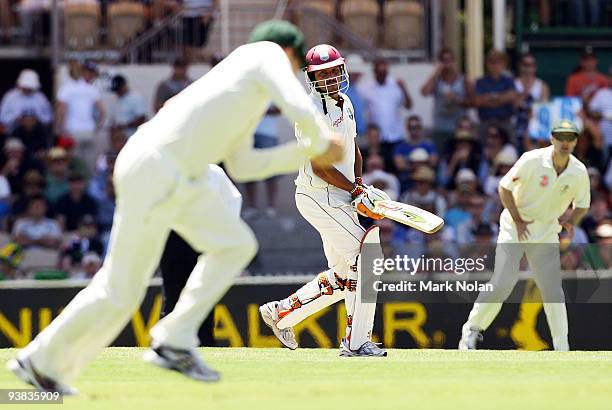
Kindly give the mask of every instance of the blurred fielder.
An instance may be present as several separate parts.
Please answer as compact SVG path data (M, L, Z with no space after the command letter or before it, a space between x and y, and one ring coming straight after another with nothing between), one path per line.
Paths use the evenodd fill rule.
M342 157L343 146L321 116L294 74L303 62L303 34L294 26L286 22L270 21L258 26L255 31L257 42L239 47L208 73L167 102L154 118L142 125L120 153L114 171L117 203L108 255L102 267L88 287L79 293L60 315L9 363L11 370L24 381L41 390L58 391L68 394L75 392L68 385L101 350L112 342L141 303L171 228L179 233L199 252L205 252L194 269L173 311L158 322L151 332L152 348L145 357L148 361L201 381L217 381L220 375L205 365L195 349L198 343L196 333L201 323L256 252L257 244L252 232L239 216L238 192L221 169L208 164L223 162L230 173L238 180L254 180L296 171L307 157L323 169ZM300 125L302 140L263 150L253 150L253 132L271 101L288 117Z
M496 252L494 273L490 281L494 286L494 291L480 293L466 322L463 326L459 350L476 349L476 342L482 340L481 332L487 329L501 309L502 303L510 294L518 280L519 264L525 253L543 299L545 311L555 350L569 350L567 316L560 269L559 232L565 227L571 239L573 229L587 212L590 205L590 185L586 167L572 155L579 133L575 124L568 120L561 120L551 131L551 146L524 153L499 183L499 196L505 208L500 217L500 230ZM559 221L560 216L572 205L572 212L567 221Z
M325 169L310 161L305 161L298 174L295 198L298 211L321 235L329 269L321 273L286 299L267 303L259 308L264 321L287 348L296 349L297 345L292 327L312 314L344 298L348 314L346 334L340 346L340 356L386 356L386 352L370 341L376 307L376 303L362 303L359 296L360 276L358 259L362 242L366 236L366 230L360 225L355 210L366 216L380 218L371 211L375 207L370 199L378 197L388 199L386 193L362 184L362 157L356 141L356 127L353 107L349 98L344 93L350 84L344 60L338 50L330 45L322 44L311 48L306 55L306 75L311 97L334 130L341 135L344 146L344 159L334 167ZM367 232L368 242L379 243L378 228L374 228ZM296 137L301 140L304 134L299 123L296 127Z

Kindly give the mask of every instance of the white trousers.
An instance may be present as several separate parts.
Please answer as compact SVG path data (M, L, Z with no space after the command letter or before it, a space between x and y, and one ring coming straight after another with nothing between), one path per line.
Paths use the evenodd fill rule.
M487 329L493 321L501 309L503 301L508 298L517 283L521 259L525 253L537 286L541 293L547 320L550 330L555 350L569 350L568 337L568 322L561 277L559 247L558 243L498 243L496 249L494 273L490 281L494 287L494 291L480 293L470 313L467 321L463 326L464 335L471 328L483 330Z
M102 267L88 286L77 295L56 319L18 354L30 358L36 369L43 374L66 383L71 382L98 353L112 342L128 322L133 313L140 305L145 294L151 277L157 267L170 230L175 229L194 249L205 253L199 260L186 285L174 310L157 324L151 332L154 341L180 348L191 348L197 346L197 331L202 321L256 253L257 244L251 229L239 218L240 194L219 167L211 166L201 178L185 178L169 158L140 144L128 144L122 151L116 163L114 177L117 196L117 201L108 254Z

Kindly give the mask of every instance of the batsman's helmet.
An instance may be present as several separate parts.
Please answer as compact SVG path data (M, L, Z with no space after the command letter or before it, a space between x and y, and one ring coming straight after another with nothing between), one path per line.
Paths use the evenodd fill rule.
M335 47L325 44L321 44L311 48L306 54L306 64L305 73L307 82L310 90L317 93L322 96L333 94L339 92L345 92L349 86L349 79L344 59L340 53ZM322 80L316 80L314 72L324 69L340 66L341 74L338 76L329 78ZM332 89L329 86L337 86Z
M294 49L301 60L303 66L305 62L304 60L305 50L304 36L301 30L296 26L286 21L280 20L269 20L261 23L256 26L251 33L249 39L249 43L261 41L268 41L273 42L284 48L285 47L290 47Z

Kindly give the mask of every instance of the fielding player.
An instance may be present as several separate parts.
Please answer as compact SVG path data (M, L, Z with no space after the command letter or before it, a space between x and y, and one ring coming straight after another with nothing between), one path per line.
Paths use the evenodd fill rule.
M303 35L294 25L273 20L257 27L261 41L239 47L208 73L167 102L154 118L142 125L120 153L114 170L117 204L108 254L101 269L87 288L80 292L61 314L9 363L9 367L23 380L42 390L74 393L68 385L101 350L112 342L141 303L171 228L179 233L199 252L204 252L189 279L174 310L152 329L152 350L148 352L147 360L200 381L218 381L219 374L205 365L194 348L198 344L196 333L202 321L256 252L257 244L253 233L240 218L235 206L226 206L235 201L236 190L220 168L209 169L209 165L223 161L231 174L238 180L264 179L272 175L296 171L308 156L321 169L342 158L343 145L324 120L294 75L303 61ZM271 102L278 106L285 115L300 125L303 140L266 150L253 150L253 131Z
M498 192L505 208L500 217L500 230L496 252L494 273L490 281L494 286L493 292L481 292L476 301L467 321L463 326L459 349L475 349L477 341L482 340L481 332L488 328L500 310L504 300L509 296L517 281L520 261L525 253L543 299L545 311L555 350L569 350L567 316L560 269L559 240L558 234L564 227L572 237L574 227L588 211L590 204L590 186L586 166L572 155L579 133L575 124L568 120L562 120L552 128L551 146L526 152L500 181ZM567 221L558 220L571 204L573 211Z
M340 348L340 356L386 356L386 352L370 341L376 305L372 303L361 303L358 291L358 257L362 240L367 232L359 223L354 207L367 216L379 217L371 212L373 205L368 199L386 194L364 185L361 179L362 171L362 157L358 146L355 141L356 131L354 112L350 99L343 93L350 85L344 60L337 49L329 45L321 44L310 49L306 56L306 74L311 96L335 131L342 136L345 148L344 159L333 168L325 169L310 161L306 161L300 169L296 182L297 187L295 197L297 207L302 216L320 233L329 268L286 299L270 302L260 307L260 312L264 321L284 345L292 350L298 347L291 327L317 311L345 298L348 316L346 334ZM296 128L296 138L301 139L303 134L299 124ZM379 235L376 227L369 235Z

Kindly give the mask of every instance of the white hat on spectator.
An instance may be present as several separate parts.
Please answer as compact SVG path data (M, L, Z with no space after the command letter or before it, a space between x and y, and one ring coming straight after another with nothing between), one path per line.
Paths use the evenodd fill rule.
M517 152L512 148L508 147L503 149L495 156L494 163L497 165L505 165L512 166L517 161L518 157Z
M345 64L349 73L360 74L365 74L367 71L366 67L367 63L359 54L349 54L345 59Z
M475 174L471 169L467 168L462 168L457 174L455 179L455 183L458 185L464 183L474 182L478 180Z
M4 150L24 150L25 146L21 140L17 138L13 137L7 139L4 145Z
M34 70L28 69L23 69L20 74L17 81L17 86L22 88L34 90L38 90L40 87L40 83L38 74Z
M408 157L409 161L417 162L421 162L428 161L429 159L429 155L427 151L423 148L419 147L411 151L411 152Z
M603 222L605 223L601 223L596 229L595 232L598 238L612 238L612 224L607 222Z
M88 252L83 256L82 263L83 264L94 263L98 264L102 261L100 256L97 253L93 252Z

